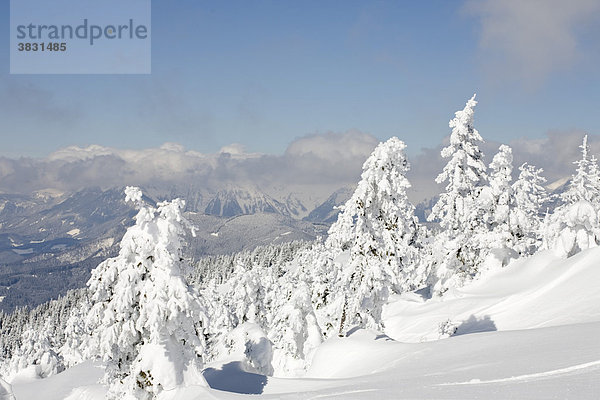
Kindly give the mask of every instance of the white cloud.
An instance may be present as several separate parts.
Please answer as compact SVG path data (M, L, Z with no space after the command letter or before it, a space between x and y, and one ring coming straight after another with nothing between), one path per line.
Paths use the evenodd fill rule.
M246 153L246 149L244 145L242 144L236 143L232 143L234 144L227 145L223 147L219 150L219 153L227 153L233 155L241 155Z
M59 161L72 162L85 160L100 156L113 155L115 150L99 145L91 145L87 147L71 146L56 151L50 154L47 159L49 161Z
M327 160L340 161L359 157L368 156L378 143L378 140L371 135L354 130L343 133L337 133L331 132L323 134L316 134L305 136L296 140L290 144L286 151L286 155L294 157L312 156L320 159Z
M586 22L596 19L600 12L600 2L596 0L493 0L477 1L471 0L466 3L465 10L480 20L480 47L482 51L482 60L486 68L494 77L517 79L530 85L539 85L551 74L569 68L583 57L585 50L582 32ZM597 44L597 37L589 42Z

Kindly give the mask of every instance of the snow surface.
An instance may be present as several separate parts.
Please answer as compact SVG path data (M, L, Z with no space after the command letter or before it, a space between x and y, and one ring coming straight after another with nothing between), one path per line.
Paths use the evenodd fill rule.
M211 388L195 386L163 392L158 398L187 400L256 398L275 399L488 399L600 399L600 267L600 248L592 248L565 260L558 258L548 251L484 273L480 279L460 289L453 289L442 298L425 299L416 294L393 297L384 310L385 334L367 330L352 330L347 337L330 339L318 347L306 377L297 379L272 378L248 372L237 362L228 360L219 365L212 364L203 374ZM103 371L96 365L86 362L44 380L23 374L12 381L12 390L17 400L38 398L42 392L44 399L102 399L107 389L96 383ZM448 320L457 327L455 336L439 340L439 325Z
M458 334L482 331L527 329L594 321L600 321L600 289L590 282L600 282L600 247L579 253L566 260L558 257L549 251L542 251L529 258L517 260L504 268L495 268L484 273L481 278L462 288L454 288L444 296L426 301L415 293L394 297L384 310L386 334L398 341L415 342L439 339L438 325L448 319L458 324Z

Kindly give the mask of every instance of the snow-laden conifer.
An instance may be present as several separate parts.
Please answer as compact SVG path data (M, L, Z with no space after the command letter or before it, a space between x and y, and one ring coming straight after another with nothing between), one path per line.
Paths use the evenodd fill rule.
M139 189L128 187L126 191L126 199L136 202L140 206L135 225L129 228L122 239L119 255L103 262L94 270L88 284L93 305L87 317L88 328L92 332L88 346L92 356L98 356L107 363L105 379L110 385L110 393L113 398L126 398L147 399L155 397L158 393L186 384L203 384L204 380L200 374L201 358L204 349L203 336L198 321L205 322L204 308L197 294L188 287L182 275L183 263L181 237L189 224L181 214L185 203L180 199L159 203L156 208L142 203L142 194Z
M525 163L519 167L520 173L518 179L513 183L512 188L515 206L511 214L510 222L515 242L515 250L521 255L531 255L535 253L541 244L541 230L542 216L546 210L544 206L548 200L548 196L543 185L547 180L541 175L544 169L539 169L532 165Z
M278 375L287 376L301 376L310 364L313 354L322 341L322 334L315 315L311 301L311 290L305 282L285 279L281 279L280 283L284 286L281 293L285 296L276 311L268 335L273 344L273 367Z
M517 241L512 228L512 221L511 216L515 208L515 201L511 185L513 165L512 149L506 145L501 145L489 166L489 185L483 188L479 197L483 213L483 221L487 224L486 229L482 229L475 238L480 247L480 256L487 264L506 265L510 259L518 255L515 248Z
M600 168L596 156L592 155L590 158L588 168L588 177L590 189L590 201L594 206L596 210L600 210Z
M392 291L413 288L420 279L415 270L416 265L419 229L414 212L414 207L407 198L406 191L411 185L405 176L410 166L404 154L405 144L397 138L393 137L376 148L364 164L360 182L352 196L343 206L337 221L331 226L326 243L327 247L347 251L349 256L346 262L339 263L342 269L337 275L337 286L334 295L340 297L343 293L345 306L340 319L342 333L349 327L356 325L372 328L381 328L381 308Z
M341 267L339 263L333 262L342 250L325 246L321 241L317 240L310 247L299 252L289 265L290 269L286 275L287 281L305 283L310 289L311 305L323 337L328 338L338 334L339 326L339 319L342 312L344 295L337 290L338 274L341 274Z
M86 325L86 318L90 310L91 306L90 300L87 291L82 291L83 295L80 299L78 303L73 305L66 323L65 330L65 341L58 351L62 357L66 366L70 367L84 361L86 352L87 339L92 333L89 329L90 327Z
M446 183L445 192L441 194L427 220L439 221L442 232L437 238L434 248L435 271L432 277L435 292L440 293L453 284L459 283L465 279L476 275L483 258L480 252L481 246L474 240L483 230L487 230L484 220L480 197L481 192L487 183L487 175L482 152L478 146L484 141L474 126L474 108L477 103L474 95L466 104L464 109L455 113L455 118L448 123L452 129L449 145L442 150L441 156L450 159L436 179L439 184Z
M223 298L233 318L233 324L232 328L246 322L255 323L265 330L268 328L269 324L273 317L273 303L277 296L279 290L276 279L276 272L274 268L251 264L250 265L238 264L235 268L234 272L229 279L224 285L225 295Z
M493 248L504 248L511 247L511 243L510 214L514 205L514 201L511 184L513 164L512 149L506 145L501 145L498 152L494 157L489 166L490 171L489 178L489 186L482 190L481 201L484 208L484 220L489 224L488 228L491 232L486 239L490 241L489 246Z
M597 190L598 186L594 176L597 172L597 166L592 165L589 156L589 148L586 135L581 146L582 152L582 158L574 163L578 166L567 190L561 196L563 204L555 209L553 213L547 217L544 223L543 242L544 248L552 249L557 254L564 257L570 256L582 250L597 246L600 239L600 225L597 204L599 196Z
M582 155L581 159L574 162L577 167L575 173L572 178L568 188L561 196L561 200L566 204L572 204L581 201L586 201L592 203L596 202L599 196L598 189L598 185L596 180L598 171L598 167L595 158L591 159L589 155L589 146L587 142L587 135L585 135L581 147L580 145Z
M10 361L8 374L13 375L26 368L31 368L37 378L45 378L58 373L65 369L61 358L55 349L54 343L55 339L52 334L52 322L51 318L47 318L43 321L28 324L22 333L20 346L13 355Z

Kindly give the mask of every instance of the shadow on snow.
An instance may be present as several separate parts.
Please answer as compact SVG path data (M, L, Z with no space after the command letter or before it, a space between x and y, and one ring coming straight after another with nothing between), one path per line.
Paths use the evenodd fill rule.
M468 319L462 322L457 328L455 332L452 336L457 336L474 333L480 332L484 332L497 331L497 328L493 320L487 315L481 318L476 317L475 315L471 315Z
M268 379L266 376L247 372L241 366L240 362L232 362L223 365L220 369L210 368L205 369L203 374L210 387L217 390L243 394L261 394Z

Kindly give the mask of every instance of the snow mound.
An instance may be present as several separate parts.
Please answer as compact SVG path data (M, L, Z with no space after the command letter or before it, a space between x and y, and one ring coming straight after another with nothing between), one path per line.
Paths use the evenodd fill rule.
M360 329L350 333L347 337L334 337L327 341L319 347L313 359L313 363L306 376L308 378L346 378L370 374L393 362L398 356L398 352L403 350L407 345L399 343L376 331Z
M68 369L63 372L44 379L40 379L33 376L29 379L22 377L12 380L13 391L15 398L19 400L43 398L47 400L52 400L67 399L71 400L104 399L107 389L101 385L97 383L103 374L103 369L96 364L87 361ZM39 395L43 393L43 397Z

